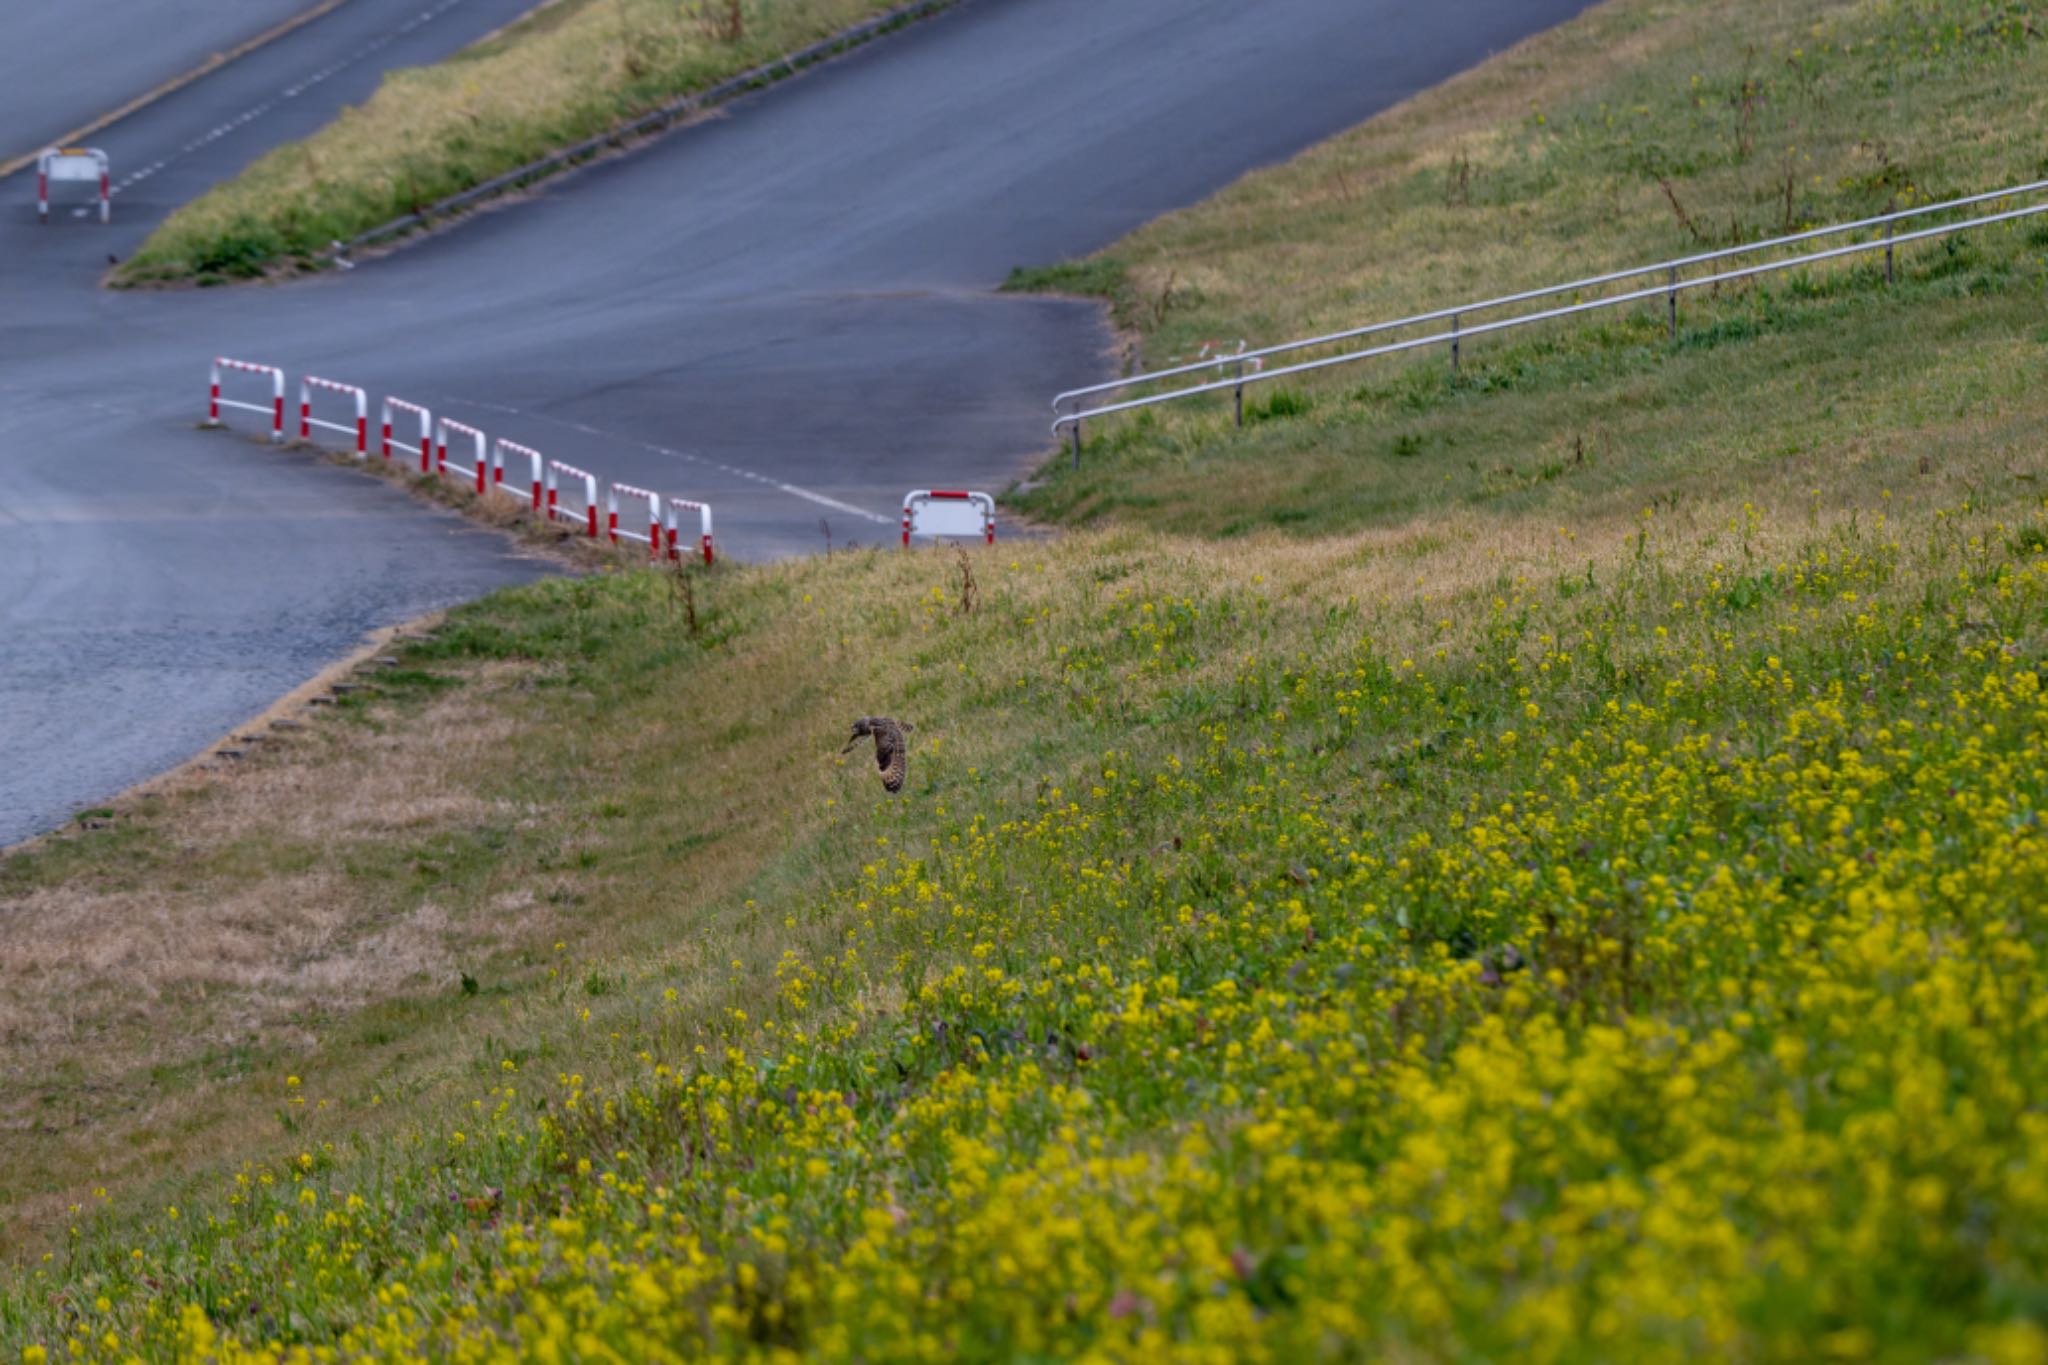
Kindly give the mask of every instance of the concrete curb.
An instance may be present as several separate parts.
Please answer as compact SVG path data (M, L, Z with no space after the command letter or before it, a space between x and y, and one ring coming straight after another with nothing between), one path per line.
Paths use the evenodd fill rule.
M690 116L772 84L852 50L889 33L959 5L964 0L913 0L825 39L680 98L596 136L566 147L427 206L357 234L328 259L428 226L488 200L510 192L665 129Z

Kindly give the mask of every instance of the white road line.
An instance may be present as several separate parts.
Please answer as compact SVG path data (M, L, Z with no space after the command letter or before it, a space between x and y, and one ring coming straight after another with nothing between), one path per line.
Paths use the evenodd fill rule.
M538 416L510 406L470 399L459 399L468 406L549 423L607 440L623 442L654 453L658 453L716 469L727 474L753 481L785 494L884 525L894 526L897 520L787 482L690 452L647 442L573 421Z
M398 29L366 42L348 56L332 63L284 90L281 95L245 110L233 119L186 143L175 152L162 158L143 170L128 175L110 188L110 194L118 194L175 161L245 126L275 109L281 99L291 99L357 64L439 16L461 4L464 0L441 0Z
M823 506L855 515L879 524L892 526L896 524L894 519L787 483L779 483L775 485L778 490Z

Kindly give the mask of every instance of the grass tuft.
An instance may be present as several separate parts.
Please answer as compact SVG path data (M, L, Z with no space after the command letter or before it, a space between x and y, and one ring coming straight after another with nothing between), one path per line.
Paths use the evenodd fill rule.
M1073 262L1041 267L1019 267L1012 270L1002 287L1005 292L1049 293L1115 299L1122 296L1128 281L1128 273L1124 265L1113 256L1104 255Z

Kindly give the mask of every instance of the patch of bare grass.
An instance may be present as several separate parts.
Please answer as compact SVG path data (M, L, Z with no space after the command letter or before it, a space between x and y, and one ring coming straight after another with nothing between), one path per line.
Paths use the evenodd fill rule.
M463 965L489 959L516 945L544 944L560 925L553 906L500 894L479 914L426 877L361 876L367 864L389 864L392 852L531 824L534 812L490 791L491 778L515 759L516 713L502 706L502 667L475 671L464 687L408 714L403 737L369 722L275 732L244 759L191 768L131 803L110 830L18 853L0 899L10 932L0 938L0 1135L0 1197L18 1197L68 1167L104 1167L110 1134L162 1110L159 1079L210 1057L254 1057L301 1051L317 1038L321 1021L403 993L444 989ZM187 1121L239 1079L239 1066L195 1088L174 1087ZM103 865L78 843L108 845Z

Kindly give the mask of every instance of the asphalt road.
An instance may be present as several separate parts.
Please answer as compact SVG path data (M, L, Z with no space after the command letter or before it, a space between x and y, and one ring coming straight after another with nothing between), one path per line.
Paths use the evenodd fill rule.
M14 0L0 16L0 163L32 151L262 33L310 7L309 0Z
M1110 338L1090 305L991 293L1012 266L1076 255L1360 120L1583 6L1583 0L1456 0L1428 8L1391 0L972 0L961 9L730 108L724 115L384 259L291 287L112 296L91 290L107 251L126 252L159 214L347 94L426 41L415 32L288 102L270 96L335 57L292 56L328 19L101 137L122 174L168 156L163 169L116 200L116 225L33 226L19 177L0 190L0 527L0 745L0 843L203 745L378 621L518 574L520 569L389 490L224 436L193 434L209 354L243 355L404 395L610 477L714 503L725 550L758 559L816 549L823 516L839 542L891 538L903 490L929 484L1001 488L1044 455L1049 394L1105 375ZM93 660L131 659L138 691L100 692ZM491 0L464 0L431 41L480 21ZM213 141L178 149L268 100L266 111ZM205 630L164 629L177 606L206 612ZM177 516L131 518L181 494ZM232 535L228 519L275 534Z

